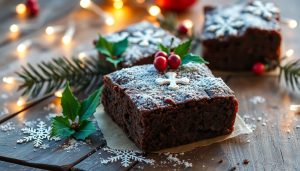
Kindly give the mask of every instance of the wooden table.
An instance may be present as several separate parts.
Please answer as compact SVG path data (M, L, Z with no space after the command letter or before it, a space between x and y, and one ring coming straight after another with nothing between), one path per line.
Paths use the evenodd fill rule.
M278 84L276 76L267 76L257 77L250 74L230 74L218 73L235 92L239 101L239 114L244 117L247 123L256 127L253 133L247 136L242 136L190 151L178 156L182 160L186 160L194 165L187 170L229 170L235 168L239 170L300 170L300 129L296 126L300 124L300 115L289 110L290 104L300 104L300 95L290 91ZM105 3L100 3L105 10L112 11L118 24L112 27L102 25L97 15L91 12L78 8L78 1L63 0L57 1L40 0L42 10L38 18L29 20L17 18L14 12L14 7L21 1L15 0L0 0L0 77L9 76L27 62L34 63L63 55L68 56L75 55L82 51L93 49L92 40L100 33L112 32L133 23L145 19L154 20L147 15L146 9L139 7L131 8L125 7L121 10L113 10ZM46 108L50 103L59 104L59 99L52 96L43 98L28 106L19 107L15 104L20 95L16 90L16 86L0 83L0 126L9 123L15 124L15 130L5 132L0 130L0 170L38 170L42 169L63 170L138 170L142 169L153 170L180 170L185 168L181 165L175 165L171 162L166 162L166 155L145 154L145 158L150 158L156 161L154 165L148 165L137 161L126 167L122 167L120 162L105 165L100 163L100 159L111 155L103 150L106 145L100 130L93 134L89 139L90 143L80 143L77 148L70 150L65 150L63 145L68 141L51 142L48 149L34 149L32 143L22 144L16 144L17 140L23 136L19 130L24 127L24 121L35 120L39 118L49 124L46 118L50 111ZM65 25L69 21L76 21L76 37L70 46L63 46L60 41L61 34L49 37L44 34L44 28L48 25ZM190 18L194 20L196 30L200 29L203 21L202 8L204 4L214 4L221 3L214 0L202 0L188 12L179 15L181 19ZM300 27L292 29L283 26L284 44L286 49L291 48L295 50L295 56L299 55L300 51L299 45L300 41ZM281 0L276 2L281 8L283 16L300 19L298 8L300 4L298 0L285 1ZM18 38L8 33L8 29L11 24L22 22L36 26L21 33ZM34 44L25 56L19 56L16 52L16 48L19 43L28 39L33 40ZM265 102L255 104L251 99L256 96L264 98ZM245 159L250 161L247 165L242 163ZM233 1L223 1L224 5ZM54 112L59 112L59 108Z

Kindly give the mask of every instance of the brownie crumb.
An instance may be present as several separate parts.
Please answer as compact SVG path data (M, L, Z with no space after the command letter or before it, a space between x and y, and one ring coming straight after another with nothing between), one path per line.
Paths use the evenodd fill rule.
M243 161L244 166L245 164L246 166L249 162L249 160L245 159Z
M235 171L236 169L235 165L234 167L233 167L228 171Z
M223 161L222 159L218 161L219 164L224 162Z

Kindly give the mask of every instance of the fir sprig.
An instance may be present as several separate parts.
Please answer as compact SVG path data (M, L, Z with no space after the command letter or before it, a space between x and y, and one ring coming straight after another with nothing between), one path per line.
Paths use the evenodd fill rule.
M63 138L69 137L73 137L79 140L83 140L92 133L96 131L94 124L89 120L90 118L96 110L97 107L100 103L100 99L101 89L99 89L92 94L87 98L81 102L79 102L72 92L68 83L62 95L61 104L63 110L62 113L64 115L52 118L51 132L51 136L55 136Z
M116 70L118 65L123 59L122 55L128 46L128 42L127 38L118 42L111 42L107 41L104 37L100 36L96 44L96 48L103 56L104 54L104 59L92 57L81 60L75 57L70 59L63 57L59 58L55 58L50 61L46 62L41 62L35 66L28 64L22 68L21 72L17 72L17 74L23 81L21 85L19 86L18 91L21 91L23 96L28 96L30 99L45 95L45 94L52 93L66 86L66 83L69 82L72 87L77 91L83 90L88 91L97 86L102 86L102 76L112 72Z
M292 88L292 90L300 90L299 77L300 79L300 60L293 60L284 65L278 67L280 68L279 80L281 80L282 76L284 78L285 82L286 85Z

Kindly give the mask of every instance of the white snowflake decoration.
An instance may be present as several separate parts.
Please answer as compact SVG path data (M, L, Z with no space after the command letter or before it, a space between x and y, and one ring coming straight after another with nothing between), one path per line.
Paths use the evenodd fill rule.
M117 161L121 161L121 165L124 167L128 167L132 162L133 161L135 161L144 162L144 163L153 165L155 161L152 159L146 159L145 157L138 155L138 152L134 151L126 150L122 150L107 148L103 148L103 150L109 153L114 154L114 156L112 156L106 159L101 160L102 165L103 164L112 163Z
M134 32L130 38L128 39L130 43L138 44L142 46L147 46L151 44L151 43L156 44L160 43L162 42L162 38L165 34L165 32L161 30L154 31L153 29L147 29L143 32L142 31Z
M0 130L4 132L8 132L9 131L15 130L15 124L14 126L13 122L7 122L7 123L0 125Z
M36 128L30 127L26 127L22 129L21 130L23 134L27 134L29 136L26 136L18 140L17 139L17 143L27 143L33 141L33 144L35 148L45 148L46 146L43 142L44 139L50 140L54 140L57 141L61 139L57 137L51 137L50 135L51 131L51 127L49 126L48 128L44 121L39 121L39 122L36 126Z
M168 88L172 90L176 90L180 88L179 87L177 84L189 84L189 79L185 77L179 79L177 78L176 77L177 74L174 72L168 72L165 74L167 77L167 79L159 78L156 79L156 83L159 83L157 84L162 85L169 84L169 87Z
M225 34L232 35L237 35L238 33L238 29L244 26L245 24L243 21L237 18L226 16L221 16L217 15L211 18L213 19L212 24L207 27L207 31L215 33L216 37L225 36Z
M118 42L125 39L125 38L129 36L129 33L127 32L122 32L120 33L114 33L107 36L106 39L111 42Z
M275 15L273 14L278 14L280 12L279 8L276 7L273 3L269 2L265 4L263 2L259 1L253 1L252 3L245 7L244 11L247 12L251 13L258 16L261 16L266 19L270 19Z

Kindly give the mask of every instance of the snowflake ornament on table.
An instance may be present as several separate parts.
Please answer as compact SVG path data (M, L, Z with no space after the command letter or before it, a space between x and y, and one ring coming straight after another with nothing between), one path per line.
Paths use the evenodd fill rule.
M177 84L189 84L189 79L185 77L179 79L177 78L176 77L177 74L174 72L168 72L165 74L167 77L167 79L159 78L156 79L156 83L158 83L160 85L169 84L168 88L172 90L176 90L180 88L179 87Z
M226 34L230 35L234 35L234 36L238 34L238 29L239 29L245 25L245 23L240 19L232 17L226 16L222 16L216 15L210 19L213 21L210 23L212 24L207 27L207 31L212 32L218 37L225 36Z
M122 150L107 148L103 148L103 150L109 153L114 154L114 156L109 157L109 158L101 160L102 165L103 164L112 163L117 161L121 161L121 165L124 167L128 167L132 162L133 161L144 162L144 163L153 165L155 161L152 159L146 159L145 157L138 155L138 152L134 151L126 150Z
M57 141L61 139L57 137L51 137L50 135L51 131L51 127L49 126L48 128L44 121L39 121L35 128L31 127L26 127L22 129L21 130L23 134L27 134L29 136L26 136L16 141L20 144L25 143L27 143L33 141L33 144L35 148L40 148L45 149L47 145L46 146L43 142L44 139L50 140L48 141L53 140Z
M249 4L249 5L245 7L244 11L255 15L260 16L264 18L269 20L269 19L273 18L275 14L279 14L280 10L274 4L270 2L264 4L263 2L259 1L253 1L253 2Z
M165 34L165 32L161 30L157 30L155 31L151 29L147 29L143 32L141 31L133 33L131 37L128 39L130 43L138 44L142 46L147 46L151 44L151 43L156 44L158 44L162 42L162 38Z

